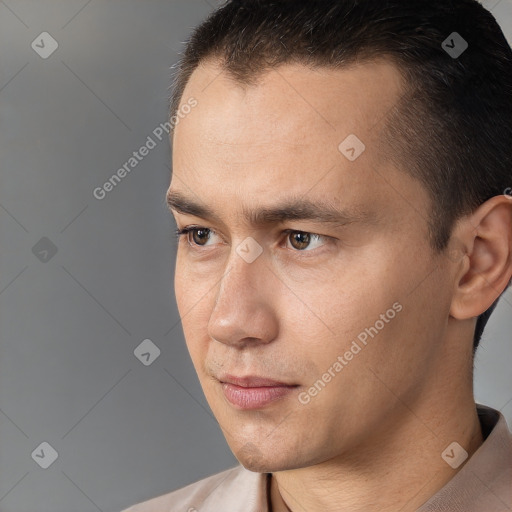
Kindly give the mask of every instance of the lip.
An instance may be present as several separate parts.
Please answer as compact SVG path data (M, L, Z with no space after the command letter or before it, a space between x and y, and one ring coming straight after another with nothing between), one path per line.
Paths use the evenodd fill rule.
M276 380L257 376L252 376L238 377L231 375L227 374L217 379L222 383L227 383L235 385L241 387L249 388L260 387L270 387L295 386L295 384L291 384Z
M225 396L228 401L237 408L242 409L257 409L268 405L275 401L283 398L290 394L299 385L291 385L271 379L260 377L250 376L244 377L224 376L220 381Z

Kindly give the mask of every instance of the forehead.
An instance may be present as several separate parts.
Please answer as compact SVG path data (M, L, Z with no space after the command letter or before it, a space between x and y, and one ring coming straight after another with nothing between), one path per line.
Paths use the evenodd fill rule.
M312 69L299 64L287 64L255 76L255 84L248 85L238 82L215 61L202 62L190 77L181 99L181 106L191 97L197 98L198 107L176 127L177 137L188 128L201 129L201 134L207 141L251 145L273 143L298 144L335 134L337 138L345 132L353 133L357 131L364 136L367 129L371 129L396 103L403 92L403 83L399 70L389 59L381 58L371 61L351 65L338 69L319 67Z
M184 181L205 203L215 199L217 203L237 198L255 198L268 197L284 191L297 195L308 193L320 200L327 195L334 201L342 191L343 202L359 202L368 181L379 182L373 167L380 165L378 148L379 132L387 114L402 96L401 74L393 64L384 59L335 70L324 68L311 69L297 64L285 65L261 75L255 85L241 86L214 62L203 64L194 71L183 93L182 105L192 98L197 99L197 106L179 121L173 136L173 177ZM346 139L355 135L366 147L357 160L351 161L340 152L339 145ZM176 182L175 188L185 189L182 183Z

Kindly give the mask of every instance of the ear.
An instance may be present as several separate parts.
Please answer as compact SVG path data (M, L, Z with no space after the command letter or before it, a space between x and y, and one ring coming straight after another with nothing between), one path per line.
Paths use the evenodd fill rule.
M512 274L512 197L508 195L500 195L492 198L481 205L477 210L457 224L457 228L452 237L457 245L462 248L466 255L455 264L458 265L450 313L456 319L467 319L478 316L489 308L509 284Z

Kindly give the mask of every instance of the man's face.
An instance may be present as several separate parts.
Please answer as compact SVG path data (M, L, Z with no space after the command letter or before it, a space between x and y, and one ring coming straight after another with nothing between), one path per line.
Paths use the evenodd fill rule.
M208 402L235 456L251 471L270 472L313 465L335 457L347 457L382 440L387 428L413 418L409 409L429 395L439 362L439 348L445 337L451 298L451 282L445 259L433 256L428 242L427 219L430 208L427 193L419 183L381 160L378 147L380 130L403 91L398 70L384 60L339 70L311 69L291 64L265 74L259 84L242 88L211 62L195 70L183 94L182 105L193 96L198 104L176 127L173 143L173 174L170 190L210 209L216 218L174 212L178 227L202 228L180 238L175 271L175 292L187 346ZM243 407L228 400L221 380L227 375L264 377L297 386L275 400ZM340 210L339 222L328 222L323 218L291 218L283 213L256 225L247 221L245 213L279 208L295 201ZM243 397L251 393L231 387L233 393Z

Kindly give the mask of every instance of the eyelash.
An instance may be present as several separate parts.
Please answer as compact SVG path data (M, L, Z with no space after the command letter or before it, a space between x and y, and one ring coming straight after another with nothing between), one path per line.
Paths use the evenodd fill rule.
M176 229L175 234L178 241L183 236L187 235L191 232L197 230L207 230L211 233L216 233L212 229L201 226L188 226L181 229ZM282 232L283 235L288 235L291 233L300 233L312 235L319 238L329 240L332 238L325 235L321 235L314 233L307 232L298 230L289 229ZM200 250L201 246L195 244L191 244L189 241L189 245ZM294 250L294 252L313 252L317 249L308 251L306 250Z

